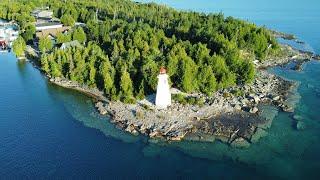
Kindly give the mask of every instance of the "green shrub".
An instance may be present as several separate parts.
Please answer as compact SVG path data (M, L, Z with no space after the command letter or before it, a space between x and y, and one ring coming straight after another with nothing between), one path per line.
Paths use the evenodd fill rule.
M204 98L200 97L202 98L192 97L190 96L188 97L181 94L174 94L173 96L172 94L172 99L177 102L184 105L188 104L195 105L203 106L205 102Z
M245 94L243 90L237 89L235 90L234 90L231 92L234 96L239 97L246 95Z

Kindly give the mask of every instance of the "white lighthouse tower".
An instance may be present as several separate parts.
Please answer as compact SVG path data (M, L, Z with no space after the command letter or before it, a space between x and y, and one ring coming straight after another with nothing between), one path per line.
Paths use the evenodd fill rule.
M171 105L171 95L168 80L168 76L166 73L166 69L162 67L161 66L160 73L158 76L158 81L156 97L156 104L157 108L161 109L165 109L169 106Z

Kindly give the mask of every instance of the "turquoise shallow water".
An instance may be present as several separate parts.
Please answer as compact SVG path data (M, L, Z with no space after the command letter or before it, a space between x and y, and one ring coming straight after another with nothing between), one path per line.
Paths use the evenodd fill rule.
M273 107L265 107L265 113L268 118L275 116L273 123L268 135L248 149L233 149L219 142L211 143L188 142L151 144L146 137L134 137L116 128L109 122L107 117L102 117L97 114L90 99L79 93L49 84L45 78L30 63L20 62L10 53L0 54L0 179L7 179L39 179L48 178L59 179L63 178L84 179L100 178L109 179L152 179L156 178L177 179L268 179L272 178L283 179L317 179L320 167L320 116L318 112L320 101L320 62L312 61L305 64L303 72L295 72L286 67L279 67L269 70L281 76L301 82L296 95L300 100L296 108L295 114L301 115L306 126L306 130L300 131L295 130L291 113L280 113ZM290 1L293 7L286 7L283 1L272 4L273 0L267 2L263 6L255 1L243 0L247 3L230 0L230 8L224 0L212 5L212 1L171 1L167 0L166 3L180 9L191 9L208 12L219 11L242 18L248 19L285 32L294 32L308 44L302 48L311 49L319 53L319 34L315 33L319 28L319 6L317 1L302 2L298 1ZM256 15L265 8L268 16ZM294 7L303 9L293 12Z

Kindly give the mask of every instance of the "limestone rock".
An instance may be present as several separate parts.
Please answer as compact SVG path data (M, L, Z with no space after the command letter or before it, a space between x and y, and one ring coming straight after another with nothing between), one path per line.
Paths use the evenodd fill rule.
M259 139L263 137L267 136L268 133L264 130L260 128L257 128L255 133L253 134L251 138L251 142L255 143L258 142Z
M95 106L101 115L106 115L108 113L105 107L104 107L102 102L97 102L95 105Z
M206 142L214 142L215 140L215 136L213 135L205 134L201 134L199 140L199 141Z
M284 105L283 104L282 109L284 112L294 112L294 108L290 106Z
M275 96L274 98L273 96L273 101L277 101L280 100L280 96Z
M257 105L260 101L260 98L258 96L254 96L254 101Z
M303 117L299 115L295 115L294 114L293 119L297 121L302 121L303 119Z
M238 104L236 104L235 107L236 110L241 110L242 109L240 105Z
M296 129L300 131L300 130L304 130L306 127L305 123L301 121L298 121L296 124Z
M248 141L241 137L240 137L236 139L231 143L232 148L233 147L238 148L246 148L250 147L250 143Z
M256 107L254 107L250 109L250 113L254 114L258 112L259 109Z

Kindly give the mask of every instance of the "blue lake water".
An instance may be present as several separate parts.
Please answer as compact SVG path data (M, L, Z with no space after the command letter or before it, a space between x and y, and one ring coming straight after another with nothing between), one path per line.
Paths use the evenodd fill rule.
M268 116L276 116L267 137L247 149L234 149L219 142L211 143L182 142L176 143L150 143L146 137L134 137L116 128L108 121L107 117L102 117L97 114L90 99L79 93L52 85L29 63L17 61L12 53L1 53L0 59L0 179L42 179L46 178L63 179L91 179L95 178L114 179L211 179L215 178L222 179L268 179L272 178L287 179L318 179L320 166L320 116L318 112L320 103L320 62L312 61L305 64L302 72L292 71L285 67L272 69L271 71L286 78L300 82L297 94L301 98L294 113L301 115L306 125L306 129L302 131L295 130L291 113L282 113L271 107L268 108ZM301 1L268 1L244 0L240 1L232 0L227 1L215 0L210 1L200 0L196 1L186 0L158 1L180 9L193 10L205 12L222 12L226 14L245 19L277 30L296 34L302 40L306 41L305 48L320 52L320 4L317 0Z

